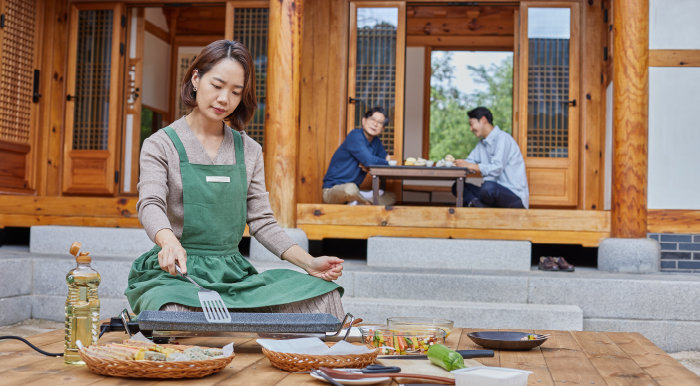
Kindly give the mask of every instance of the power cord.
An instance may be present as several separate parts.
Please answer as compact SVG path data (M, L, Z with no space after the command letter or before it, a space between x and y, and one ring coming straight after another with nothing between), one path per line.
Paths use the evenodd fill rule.
M46 356L59 357L64 355L64 353L53 353L47 352L39 348L24 338L17 336L0 336L0 340L11 339L19 340L23 342L29 346L36 351ZM100 333L98 339L106 332L110 330L109 325L102 325Z

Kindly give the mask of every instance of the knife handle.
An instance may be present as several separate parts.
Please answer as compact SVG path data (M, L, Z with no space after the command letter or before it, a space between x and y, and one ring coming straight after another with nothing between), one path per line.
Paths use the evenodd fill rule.
M494 355L494 351L492 350L457 350L457 351L463 358L467 358L467 359L471 358L486 357L493 357Z

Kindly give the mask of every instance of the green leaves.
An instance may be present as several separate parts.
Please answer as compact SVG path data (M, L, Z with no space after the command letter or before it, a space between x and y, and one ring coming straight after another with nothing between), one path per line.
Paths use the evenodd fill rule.
M469 127L467 112L475 107L484 106L492 111L495 125L508 132L512 132L512 109L513 69L512 56L497 64L493 64L489 68L468 66L468 70L472 72L476 82L485 85L485 90L475 89L471 94L465 94L459 91L454 85L454 73L455 69L451 62L452 58L451 52L443 56L433 56L430 97L430 147L429 158L433 160L442 159L446 154L451 154L457 158L465 158L477 144L479 139L470 132Z

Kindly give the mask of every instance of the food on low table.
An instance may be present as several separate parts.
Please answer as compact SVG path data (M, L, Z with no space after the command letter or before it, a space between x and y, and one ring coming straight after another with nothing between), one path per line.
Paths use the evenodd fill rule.
M85 347L82 350L90 356L109 359L126 360L169 361L182 361L205 360L214 359L223 357L223 350L216 348L204 348L193 346L185 346L174 348L167 348L153 343L131 340L127 340L122 343L111 343L103 345L96 345Z
M379 348L380 350L379 354L403 355L418 354L425 354L430 346L437 343L443 343L445 338L445 331L440 329L435 329L415 330L405 331L397 329L370 327L360 326L363 342L369 346Z

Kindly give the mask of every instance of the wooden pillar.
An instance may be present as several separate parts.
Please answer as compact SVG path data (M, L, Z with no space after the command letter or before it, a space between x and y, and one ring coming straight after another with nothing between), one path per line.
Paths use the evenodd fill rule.
M267 90L265 111L266 119L264 146L267 188L270 194L270 202L279 224L284 227L291 228L296 227L296 185L299 132L299 101L300 61L302 34L302 22L303 0L278 0L269 2L268 65Z
M649 5L648 0L614 0L613 7L614 44L613 49L613 137L611 231L611 236L618 238L646 238L647 224L648 108L648 83Z

